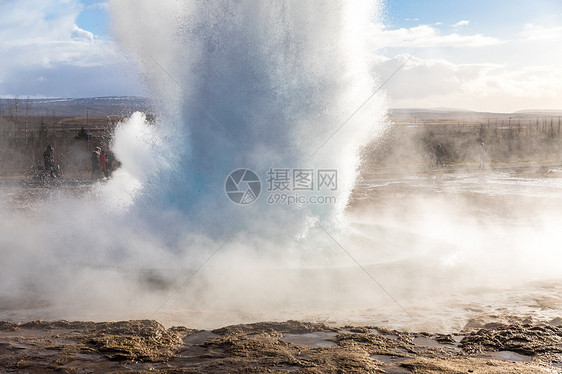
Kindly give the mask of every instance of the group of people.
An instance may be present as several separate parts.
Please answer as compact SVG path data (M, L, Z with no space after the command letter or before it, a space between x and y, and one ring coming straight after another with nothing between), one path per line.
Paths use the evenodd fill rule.
M100 147L96 147L93 151L91 156L92 176L93 179L99 178L104 176L107 178L109 177L113 169L113 165L115 158L113 152L109 151L102 150Z
M95 179L105 176L107 179L111 174L114 167L115 157L112 151L104 151L99 147L95 147L91 155L92 178ZM44 176L49 175L53 178L59 177L59 167L55 162L55 151L53 146L49 145L43 153L44 165Z

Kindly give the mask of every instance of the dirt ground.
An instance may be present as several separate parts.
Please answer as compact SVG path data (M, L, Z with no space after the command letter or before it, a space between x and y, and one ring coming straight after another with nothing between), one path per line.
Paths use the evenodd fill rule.
M49 373L91 373L98 372L125 373L259 373L285 371L300 373L555 373L562 371L562 319L557 319L544 323L508 317L505 323L484 323L477 319L470 321L462 332L447 335L393 331L374 326L348 326L334 327L323 324L292 321L279 323L267 322L229 326L211 331L206 331L183 327L164 328L159 322L148 320L98 323L57 321L53 322L36 321L16 324L0 321L0 372Z

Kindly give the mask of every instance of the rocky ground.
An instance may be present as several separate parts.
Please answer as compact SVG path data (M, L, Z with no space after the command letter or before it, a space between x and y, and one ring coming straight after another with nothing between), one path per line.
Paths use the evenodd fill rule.
M513 317L510 323L484 323L477 319L470 321L461 333L448 335L392 331L373 326L354 326L332 327L324 324L290 321L280 323L268 322L230 326L210 331L197 330L183 327L166 328L156 321L93 322L37 321L22 323L0 322L0 372L45 373L91 373L98 372L125 373L259 373L285 371L305 373L562 373L562 318L543 323Z

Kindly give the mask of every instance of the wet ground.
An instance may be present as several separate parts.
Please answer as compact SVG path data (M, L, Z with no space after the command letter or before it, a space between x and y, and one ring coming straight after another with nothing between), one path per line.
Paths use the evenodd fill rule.
M95 183L104 181L101 179L93 180L84 173L78 173L58 178L34 176L21 177L19 176L0 178L0 202L7 204L9 208L21 211L29 211L43 202L47 200L63 197L86 197L91 191L91 187Z
M395 331L373 326L330 326L323 324L292 321L278 323L268 322L230 326L209 331L178 327L165 328L155 321L144 320L109 323L75 322L31 322L20 324L0 322L0 372L54 373L134 372L139 373L262 373L269 372L327 373L556 373L562 370L562 330L560 320L543 323L521 320L504 323L487 324L479 327L473 320L463 331L448 335Z

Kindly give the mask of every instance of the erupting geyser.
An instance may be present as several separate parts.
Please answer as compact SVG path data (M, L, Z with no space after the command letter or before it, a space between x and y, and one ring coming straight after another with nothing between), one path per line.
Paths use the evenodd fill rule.
M372 96L377 88L367 41L369 24L378 16L379 1L163 1L109 1L114 35L127 54L135 59L156 109L155 120L151 123L139 112L117 127L112 148L123 164L108 183L95 185L88 199L56 198L37 207L34 218L14 215L12 220L2 222L0 244L9 249L2 259L11 264L0 276L2 291L12 297L45 300L47 311L35 310L43 318L154 318L178 321L191 310L208 310L199 326L210 326L241 319L230 314L231 310L276 311L309 305L338 305L340 295L351 296L356 286L352 276L343 283L337 272L329 274L303 273L300 268L322 265L339 266L338 258L347 258L331 237L344 229L342 214L356 178L360 148L384 127L385 115L382 95ZM277 204L268 198L271 172L302 170L315 179L304 179L316 194L330 193L330 200L315 204L300 201ZM261 194L252 204L242 206L231 201L225 192L227 178L235 169L250 169L260 178ZM332 182L326 192L318 191L320 170L331 172ZM309 197L311 192L290 188L279 192ZM12 230L20 224L30 235L20 239ZM212 310L228 311L228 318L220 320ZM161 314L172 308L173 314ZM362 290L354 293L362 298Z
M150 177L142 198L138 202L139 209L150 208L173 212L189 222L190 230L218 236L232 231L247 217L250 221L244 231L276 241L290 242L317 219L333 224L345 206L355 180L359 148L383 127L385 113L379 96L348 120L349 116L377 89L367 44L368 27L378 13L378 1L277 1L191 2L111 1L115 36L138 63L152 98L157 105L158 134L164 141L158 152L167 166ZM332 191L336 198L331 204L302 204L290 207L268 204L266 193L251 207L237 207L224 196L224 181L232 170L249 167L261 177L264 193L267 188L267 172L272 169L337 170L337 188Z
M50 197L22 213L0 205L0 229L0 308L5 319L113 319L156 318L163 322L205 328L245 321L280 319L328 319L367 323L385 321L403 328L419 321L418 328L443 327L461 329L472 310L503 314L528 295L544 294L543 300L556 300L559 283L549 283L549 288L521 287L525 282L559 277L560 210L545 191L551 188L559 195L556 179L522 183L504 175L437 175L423 170L412 176L404 170L362 183L377 191L373 205L359 204L344 218L343 212L355 182L361 146L385 129L384 97L377 94L369 29L379 15L380 2L356 0L310 1L195 1L109 0L114 34L124 51L136 61L156 110L153 122L137 112L117 127L112 147L122 164L109 181L83 186L84 197L59 196L60 188L48 192ZM320 170L335 179L320 179Z

